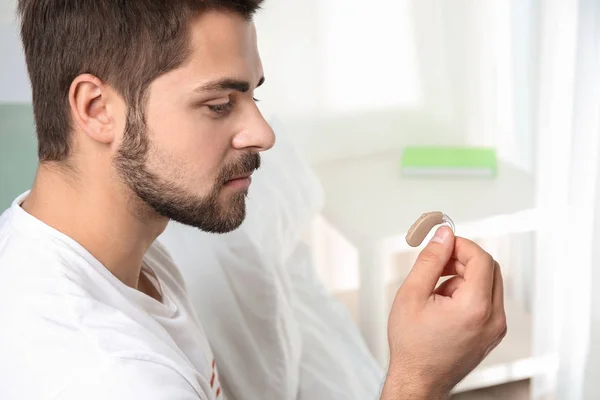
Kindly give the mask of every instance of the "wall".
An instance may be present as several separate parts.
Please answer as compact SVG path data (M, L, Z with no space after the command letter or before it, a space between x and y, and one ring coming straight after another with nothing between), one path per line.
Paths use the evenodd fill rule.
M20 42L17 24L14 11L15 0L0 0L0 58L2 61L0 63L0 103L11 102L30 102L31 97L30 92L30 88Z
M9 206L14 197L29 188L33 179L37 162L36 149L32 112L29 104L31 98L30 89L20 42L14 11L16 2L12 0L0 0L0 212Z
M33 180L37 163L36 142L31 106L24 104L0 104L0 213L9 206L16 196L29 189Z
M289 123L298 144L314 162L399 148L412 144L495 145L502 158L528 171L533 171L533 121L536 86L536 62L537 0L492 0L484 2L476 0L372 0L365 6L364 0L288 0L267 2L257 19L260 46L268 82L260 94L265 115L277 115Z

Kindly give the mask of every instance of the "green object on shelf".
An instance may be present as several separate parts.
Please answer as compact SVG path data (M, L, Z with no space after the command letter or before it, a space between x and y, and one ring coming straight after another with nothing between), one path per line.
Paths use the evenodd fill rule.
M408 176L462 176L485 177L495 177L497 174L497 157L495 149L491 148L461 147L407 147L403 153L401 165L403 175Z

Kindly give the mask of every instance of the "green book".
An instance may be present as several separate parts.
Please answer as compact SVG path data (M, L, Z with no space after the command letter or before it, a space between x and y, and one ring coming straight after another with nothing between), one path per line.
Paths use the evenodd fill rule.
M449 176L482 177L495 177L497 173L497 157L495 149L491 148L469 147L406 147L403 153L401 164L402 174L406 176Z

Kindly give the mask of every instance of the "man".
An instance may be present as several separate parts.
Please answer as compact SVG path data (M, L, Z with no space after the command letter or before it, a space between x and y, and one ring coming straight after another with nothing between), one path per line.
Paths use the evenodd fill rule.
M202 329L193 312L179 270L156 240L170 219L211 232L226 232L239 227L245 216L245 199L252 172L260 166L259 153L273 146L275 137L254 103L253 92L264 80L252 18L262 0L149 0L129 1L91 0L19 0L22 37L32 89L41 164L31 191L19 196L0 219L0 399L129 399L162 400L223 399L218 369ZM501 272L492 258L472 242L454 237L448 228L442 228L420 256L395 301L389 323L390 364L381 399L441 399L498 344L506 330ZM441 275L455 276L435 288Z

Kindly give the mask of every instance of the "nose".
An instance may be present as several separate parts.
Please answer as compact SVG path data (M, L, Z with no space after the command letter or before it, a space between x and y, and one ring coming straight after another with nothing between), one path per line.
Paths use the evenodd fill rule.
M233 143L234 148L242 150L243 149L247 150L250 149L259 152L268 150L274 146L275 142L275 135L271 127L265 119L256 105L253 110L249 111L252 115L247 115L244 127L239 133L234 136Z

